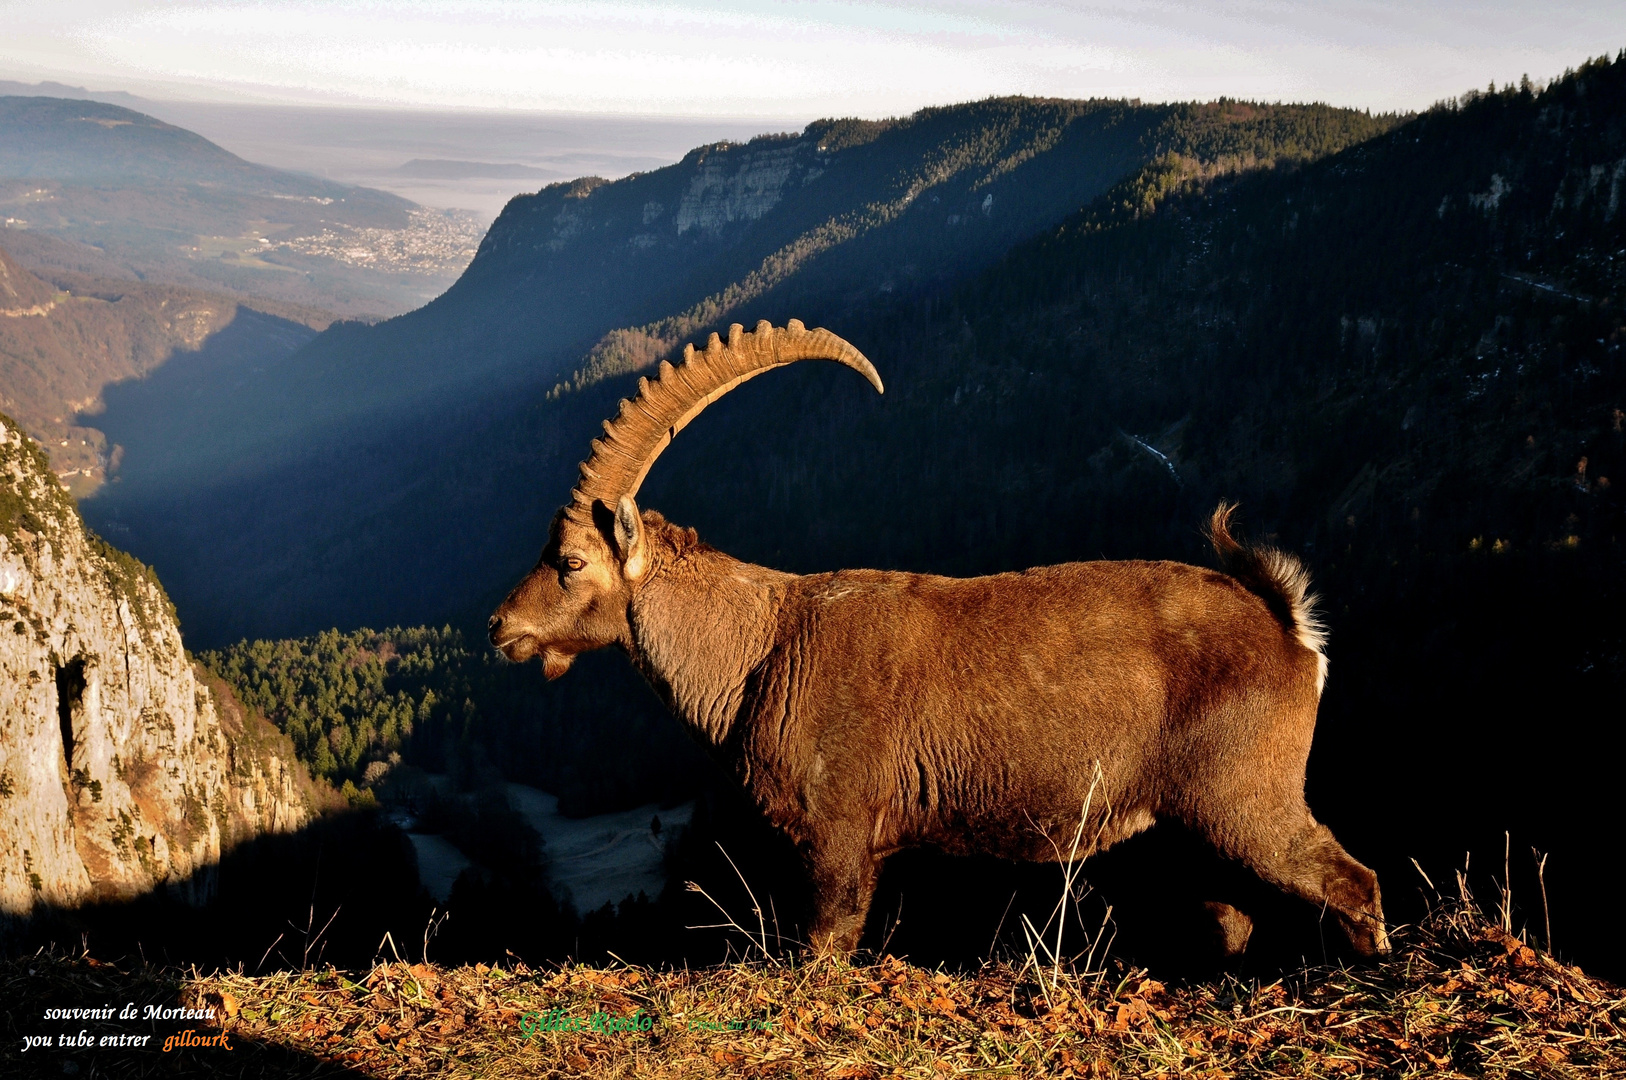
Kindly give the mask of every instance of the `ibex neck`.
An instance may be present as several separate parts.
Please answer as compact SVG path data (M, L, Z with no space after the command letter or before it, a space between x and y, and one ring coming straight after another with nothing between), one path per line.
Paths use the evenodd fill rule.
M742 705L747 678L773 647L779 609L792 575L741 562L719 552L707 550L658 567L633 600L631 658L682 721L706 744L717 747L727 738Z

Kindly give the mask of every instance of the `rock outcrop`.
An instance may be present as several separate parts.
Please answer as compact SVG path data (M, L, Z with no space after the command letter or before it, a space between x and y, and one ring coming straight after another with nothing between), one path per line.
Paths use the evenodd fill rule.
M26 914L39 905L67 907L167 888L194 902L208 898L221 852L251 834L298 828L310 815L309 780L276 730L212 687L185 652L173 608L150 569L85 530L75 507L50 469L45 456L9 417L0 416L0 914Z

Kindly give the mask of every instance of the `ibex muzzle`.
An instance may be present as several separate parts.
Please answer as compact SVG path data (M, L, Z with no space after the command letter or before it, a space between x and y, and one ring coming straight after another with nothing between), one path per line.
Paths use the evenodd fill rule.
M881 391L875 367L845 340L793 321L784 329L739 327L646 381L594 443L571 499L557 514L540 561L491 618L491 641L514 661L541 656L549 679L564 675L576 653L612 644L621 646L693 735L738 776L757 805L802 850L815 891L814 944L848 953L857 945L883 859L902 848L931 845L952 853L1051 861L1068 852L1088 807L1080 855L1088 855L1166 818L1178 820L1276 886L1334 914L1359 954L1387 951L1377 877L1347 854L1304 804L1304 776L1327 659L1299 561L1275 550L1245 547L1230 537L1227 506L1215 513L1210 533L1226 573L1170 562L1088 562L968 579L863 570L796 576L740 562L635 505L633 497L659 452L709 403L760 372L802 359L828 359L856 369Z

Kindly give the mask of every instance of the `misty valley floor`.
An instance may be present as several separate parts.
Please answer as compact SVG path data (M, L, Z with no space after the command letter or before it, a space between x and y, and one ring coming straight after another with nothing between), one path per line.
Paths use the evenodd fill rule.
M786 963L761 960L705 969L461 967L391 961L363 973L323 969L255 976L114 965L91 958L42 953L0 965L0 995L6 1002L0 1069L6 1075L188 1076L591 1077L820 1076L838 1078L1000 1076L1605 1077L1626 1074L1621 1022L1626 993L1530 947L1467 904L1445 903L1418 926L1400 929L1395 956L1377 967L1308 968L1272 981L1221 978L1168 986L1133 968L1082 976L993 964L966 975L927 970L890 956L857 967L826 959ZM62 1022L42 1019L48 1009L95 1007L110 1002L210 1010L214 1020ZM147 1049L71 1049L21 1045L70 1027L91 1036L151 1033Z

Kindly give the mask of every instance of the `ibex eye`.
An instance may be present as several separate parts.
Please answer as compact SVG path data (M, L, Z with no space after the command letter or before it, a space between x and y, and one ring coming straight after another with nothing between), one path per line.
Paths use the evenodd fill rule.
M570 556L565 561L565 566L571 571L579 571L585 568L586 564L585 560L574 556Z

